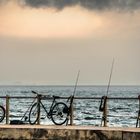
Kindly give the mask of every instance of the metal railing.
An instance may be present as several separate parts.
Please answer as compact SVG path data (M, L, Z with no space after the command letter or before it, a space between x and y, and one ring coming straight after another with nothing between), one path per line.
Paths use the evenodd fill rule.
M139 103L139 105L137 109L138 111L136 123L136 127L138 127L139 126L140 128L140 95L139 97L135 98L137 97L126 97L128 98L124 97L107 97L107 102L106 100L105 108L102 113L102 118L100 119L103 119L103 124L102 126L106 127L107 125L108 109L108 102L111 100L137 100ZM35 98L36 98L38 97L26 96L11 96L5 95L7 96L0 96L0 99L5 100L5 107L6 111L5 118L6 124L9 124L10 112L9 114L10 110L10 100L13 99L31 99L31 100ZM74 100L99 100L100 103L101 98L102 97L74 97ZM70 125L73 125L74 115L73 116L74 112L73 107L72 107L70 115ZM47 97L43 100L47 99L48 100L52 99L52 97L49 97L45 96ZM68 99L68 97L60 97L60 99ZM37 123L40 124L40 121Z

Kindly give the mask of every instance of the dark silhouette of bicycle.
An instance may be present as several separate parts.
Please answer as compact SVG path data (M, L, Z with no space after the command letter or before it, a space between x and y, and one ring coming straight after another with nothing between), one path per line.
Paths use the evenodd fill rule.
M36 101L35 102L31 107L29 114L29 123L32 124L36 124L40 118L41 114L41 107L45 112L46 116L45 118L47 117L52 120L53 123L57 125L63 125L68 119L69 111L68 111L69 109L67 105L65 103L61 102L56 102L56 98L57 99L61 98L58 96L53 96L53 100L50 107L49 111L47 111L46 107L44 105L41 100L46 97L42 95L37 93L38 92L32 91L32 93L36 94L36 96L38 100Z
M1 104L0 107L0 122L2 122L4 120L5 116L5 109Z

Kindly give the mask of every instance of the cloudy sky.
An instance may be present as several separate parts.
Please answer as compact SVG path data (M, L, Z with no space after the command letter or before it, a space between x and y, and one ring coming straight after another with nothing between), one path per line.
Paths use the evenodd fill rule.
M80 75L79 84L96 85L108 84L108 81L113 57L115 60L111 84L135 85L140 85L140 7L140 0L0 0L0 85L7 84L52 84L62 85L74 84L78 70L80 70Z

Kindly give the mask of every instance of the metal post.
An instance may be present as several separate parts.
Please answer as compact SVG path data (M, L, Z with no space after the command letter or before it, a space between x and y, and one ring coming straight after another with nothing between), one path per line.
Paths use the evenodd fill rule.
M107 96L106 98L105 101L106 99L105 103L105 107L103 111L103 119L104 125L102 126L107 127L107 110L108 112L107 107Z
M73 104L72 102L70 109L70 125L73 125Z
M10 98L7 94L6 96L6 124L9 124L9 100Z
M38 113L37 111L38 115L37 113L38 116L37 125L40 125L40 102L41 98L39 94L37 97L37 101L38 107L37 105L38 109L37 107Z
M136 128L139 127L140 127L140 94L138 97L139 103L139 107L137 119L136 124ZM138 125L139 125L139 126L138 127Z
M140 126L140 95L138 96L139 100L139 109L138 116L139 128Z

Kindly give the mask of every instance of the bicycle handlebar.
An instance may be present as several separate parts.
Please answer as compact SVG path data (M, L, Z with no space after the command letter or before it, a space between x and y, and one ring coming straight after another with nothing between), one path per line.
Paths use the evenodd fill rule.
M31 92L34 94L39 94L37 92L33 91Z
M32 91L32 93L42 97L42 98L46 98L47 96L40 94L34 91ZM55 99L61 98L59 97L61 96L56 96L55 95L51 96Z

